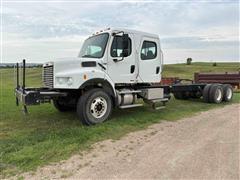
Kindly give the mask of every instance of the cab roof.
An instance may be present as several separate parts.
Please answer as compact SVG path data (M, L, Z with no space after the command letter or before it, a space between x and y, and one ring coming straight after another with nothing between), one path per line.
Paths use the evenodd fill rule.
M107 32L111 34L112 33L114 33L122 31L126 33L132 34L136 34L142 36L147 36L155 38L159 38L160 37L156 34L144 32L140 31L134 30L123 28L109 28L102 30L98 31L91 35L94 35L92 36L99 34L105 33Z

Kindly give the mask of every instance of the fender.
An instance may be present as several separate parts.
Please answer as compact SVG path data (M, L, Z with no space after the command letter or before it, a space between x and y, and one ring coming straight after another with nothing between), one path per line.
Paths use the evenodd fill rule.
M114 104L115 108L118 103L118 97L117 97L115 89L110 82L106 79L99 78L96 78L88 80L82 84L79 88L80 89L84 89L88 87L101 87L111 96L113 101L113 106Z
M105 79L99 78L93 78L95 79L90 79L83 83L79 88L80 89L84 89L88 87L89 86L94 86L101 87L107 91L111 96L115 97L116 95L115 89L114 88L111 84L110 82Z

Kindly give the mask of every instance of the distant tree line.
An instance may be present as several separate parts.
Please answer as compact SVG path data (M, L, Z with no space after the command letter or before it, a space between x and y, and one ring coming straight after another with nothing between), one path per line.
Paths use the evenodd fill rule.
M9 64L5 63L7 64L2 63L1 65L0 63L0 68L12 68L16 66L16 64L11 63ZM26 64L26 67L29 68L42 67L42 64ZM18 65L21 67L21 64Z
M186 63L187 65L191 65L192 61L193 61L192 58L190 58L190 57L186 59ZM211 65L213 66L217 66L217 63L215 62Z

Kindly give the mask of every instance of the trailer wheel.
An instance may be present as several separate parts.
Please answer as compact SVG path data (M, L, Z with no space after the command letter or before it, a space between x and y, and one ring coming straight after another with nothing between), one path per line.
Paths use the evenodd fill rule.
M209 102L212 103L221 103L223 98L223 89L222 85L218 84L212 84L209 91Z
M210 88L212 84L208 84L204 87L203 92L203 98L204 102L208 102L206 103L210 102L209 98L209 94Z
M58 111L63 112L70 111L74 110L74 108L70 106L68 106L60 101L55 99L53 101L54 108L55 107Z
M233 94L233 89L231 85L229 84L225 84L221 87L223 87L223 101L224 101L228 102L232 100Z
M107 120L110 115L112 111L112 100L109 94L106 93L103 89L97 88L96 89L92 89L83 94L79 99L77 105L77 113L81 121L86 125L94 125L100 123L101 123L106 120Z

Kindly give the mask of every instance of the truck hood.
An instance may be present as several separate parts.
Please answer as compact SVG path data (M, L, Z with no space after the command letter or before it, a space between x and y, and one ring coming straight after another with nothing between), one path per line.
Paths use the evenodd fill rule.
M54 61L46 63L42 66L49 66L53 65L54 67L54 71L56 75L60 73L62 74L71 72L76 71L76 72L85 71L87 68L93 70L98 70L103 71L102 67L99 66L98 62L101 63L101 59L92 58L88 58L70 57L66 57L68 58L63 58L55 59ZM83 69L82 62L91 62L89 61L93 62L93 61L97 62L97 65L95 66L84 67L84 71Z
M43 67L44 66L47 66L55 64L65 64L66 66L70 64L74 64L89 61L98 61L102 62L101 61L100 59L92 58L88 58L72 57L65 57L63 58L59 58L55 59L52 61L44 63Z

